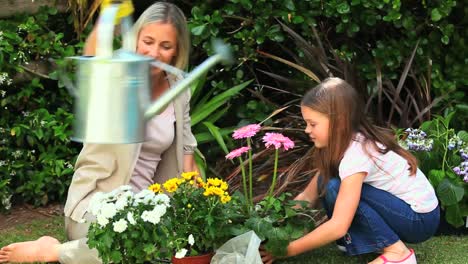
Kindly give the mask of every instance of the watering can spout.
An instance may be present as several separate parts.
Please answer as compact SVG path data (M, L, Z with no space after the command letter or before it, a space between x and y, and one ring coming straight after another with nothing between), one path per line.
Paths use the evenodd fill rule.
M130 17L124 17L121 21L123 44L122 49L114 51L112 46L113 40L114 19L120 6L113 4L102 12L98 27L96 57L89 56L69 57L77 63L76 90L72 81L64 78L64 84L75 97L75 119L73 140L86 143L115 144L137 143L145 141L146 122L162 110L181 93L216 64L220 62L230 63L232 58L229 47L219 41L214 43L215 54L187 74L180 69L134 52L134 46L136 42L135 35L131 27L132 23ZM155 66L174 75L183 77L176 84L153 103L149 103L151 84L151 66Z
M216 64L220 62L226 63L232 63L233 60L231 51L228 45L224 44L221 40L215 40L213 43L216 54L210 57L201 64L195 68L183 79L176 83L177 84L162 95L162 96L149 106L144 115L145 120L151 119L154 115L159 113L162 110L173 100L180 94L188 88L189 88L192 83L199 78L204 74L211 68Z

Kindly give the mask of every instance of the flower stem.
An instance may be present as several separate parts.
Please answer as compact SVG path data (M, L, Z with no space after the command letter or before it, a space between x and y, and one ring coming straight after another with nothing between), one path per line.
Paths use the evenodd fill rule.
M250 205L253 209L253 191L252 174L252 152L250 138L247 138L247 143L249 148L248 152L249 160L249 190L250 198L249 196L250 201Z
M268 196L272 197L274 189L276 185L277 169L278 163L279 149L276 149L275 152L275 158L274 165L273 178L272 182Z
M241 166L242 178L243 184L244 196L247 202L246 201L246 206L247 212L249 212L250 206L249 194L247 191L247 183L245 169L243 161L241 157L239 157L240 164Z

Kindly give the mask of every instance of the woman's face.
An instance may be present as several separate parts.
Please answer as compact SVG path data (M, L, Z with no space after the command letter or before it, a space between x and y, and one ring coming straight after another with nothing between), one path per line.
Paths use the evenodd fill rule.
M329 120L328 116L312 109L312 108L305 106L301 106L301 110L303 118L306 123L305 133L309 136L310 140L314 142L315 147L320 148L327 147L328 143L329 133Z
M175 28L172 24L168 23L159 22L155 22L144 26L140 31L137 42L137 53L147 56L151 57L157 60L167 64L173 64L177 55L177 33ZM161 72L161 68L153 67L152 72L153 74Z

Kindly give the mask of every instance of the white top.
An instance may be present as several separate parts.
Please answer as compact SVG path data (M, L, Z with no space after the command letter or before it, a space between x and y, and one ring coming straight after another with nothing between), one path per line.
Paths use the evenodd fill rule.
M159 115L157 115L147 122L146 129L146 140L142 145L140 153L129 183L135 193L146 188L155 182L154 177L158 165L161 160L161 156L171 145L175 136L174 128L175 118L173 103L171 102L164 111Z
M352 141L345 153L339 165L339 175L342 180L356 173L363 172L367 173L364 182L374 187L388 192L394 195L409 204L414 211L420 213L425 213L430 212L437 207L438 201L434 189L424 174L418 168L416 175L410 176L409 165L406 159L392 151L388 151L385 155L380 153L372 147L372 144L367 145L367 150L369 154L365 152L363 143L364 137L362 134L358 133ZM378 148L383 148L383 145L378 143Z

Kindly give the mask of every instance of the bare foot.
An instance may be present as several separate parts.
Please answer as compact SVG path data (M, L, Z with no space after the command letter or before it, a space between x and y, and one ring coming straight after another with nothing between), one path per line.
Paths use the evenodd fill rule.
M58 240L52 237L45 236L34 241L30 241L11 244L2 248L0 251L0 263L9 262L15 263L32 262L54 262L58 261L58 252L57 247L60 243Z
M394 244L390 246L383 249L382 257L383 255L388 261L392 262L397 262L402 260L408 257L411 253L411 252L402 241L399 241ZM368 263L369 264L381 264L385 263L384 259L379 256L379 257Z

